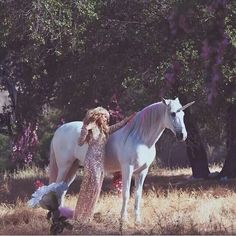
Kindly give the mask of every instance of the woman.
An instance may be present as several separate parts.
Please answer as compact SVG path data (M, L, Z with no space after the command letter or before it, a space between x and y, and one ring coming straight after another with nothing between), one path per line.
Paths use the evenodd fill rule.
M74 217L81 223L85 223L90 221L93 215L93 212L100 193L104 176L104 162L105 146L109 135L117 130L126 124L133 116L133 115L114 125L110 126L108 125L109 119L109 112L105 109L101 107L96 108L88 111L85 117L83 125L80 136L78 142L79 145L82 145L86 142L89 146L86 154L84 166L84 176L82 181L81 188L79 194Z

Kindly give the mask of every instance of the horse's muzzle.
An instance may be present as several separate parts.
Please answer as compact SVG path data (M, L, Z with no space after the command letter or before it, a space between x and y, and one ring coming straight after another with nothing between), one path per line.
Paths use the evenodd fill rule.
M185 140L184 136L182 132L177 132L176 135L177 140L180 141L185 141Z

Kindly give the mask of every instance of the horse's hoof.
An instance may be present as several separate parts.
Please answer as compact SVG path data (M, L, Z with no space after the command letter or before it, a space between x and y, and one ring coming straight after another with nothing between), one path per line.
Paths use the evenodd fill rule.
M129 216L125 215L121 217L120 221L123 223L124 223L128 221L128 217Z

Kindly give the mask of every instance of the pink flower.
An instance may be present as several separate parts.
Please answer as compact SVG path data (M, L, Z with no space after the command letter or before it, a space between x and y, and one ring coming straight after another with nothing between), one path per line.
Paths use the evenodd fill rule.
M41 187L45 185L44 184L42 181L38 180L37 179L34 183L34 185L36 190Z
M122 193L122 177L121 172L118 172L114 173L114 175L112 185L114 189L118 192L118 194Z

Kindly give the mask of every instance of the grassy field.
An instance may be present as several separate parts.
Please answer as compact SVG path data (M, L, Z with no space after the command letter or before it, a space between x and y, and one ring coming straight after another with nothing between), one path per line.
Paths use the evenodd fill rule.
M134 224L133 205L134 204L133 193L129 205L129 222L121 226L119 222L119 215L122 201L121 197L111 191L110 188L111 178L107 177L104 182L102 194L97 205L94 219L90 224L82 226L73 221L74 227L72 231L65 230L62 234L137 234L141 235L146 234L236 234L236 189L235 180L222 181L212 180L192 180L188 178L191 174L191 169L178 169L174 170L160 169L152 168L145 182L142 205L142 224L138 225ZM27 208L26 203L34 189L34 180L39 179L47 183L46 172L37 168L29 168L16 173L5 173L1 175L0 190L0 234L48 234L49 230L49 224L46 218L46 211L42 209L31 209ZM81 179L81 174L72 185L66 199L66 205L73 208L76 203L76 193L78 193ZM211 171L217 170L218 167L214 167Z

